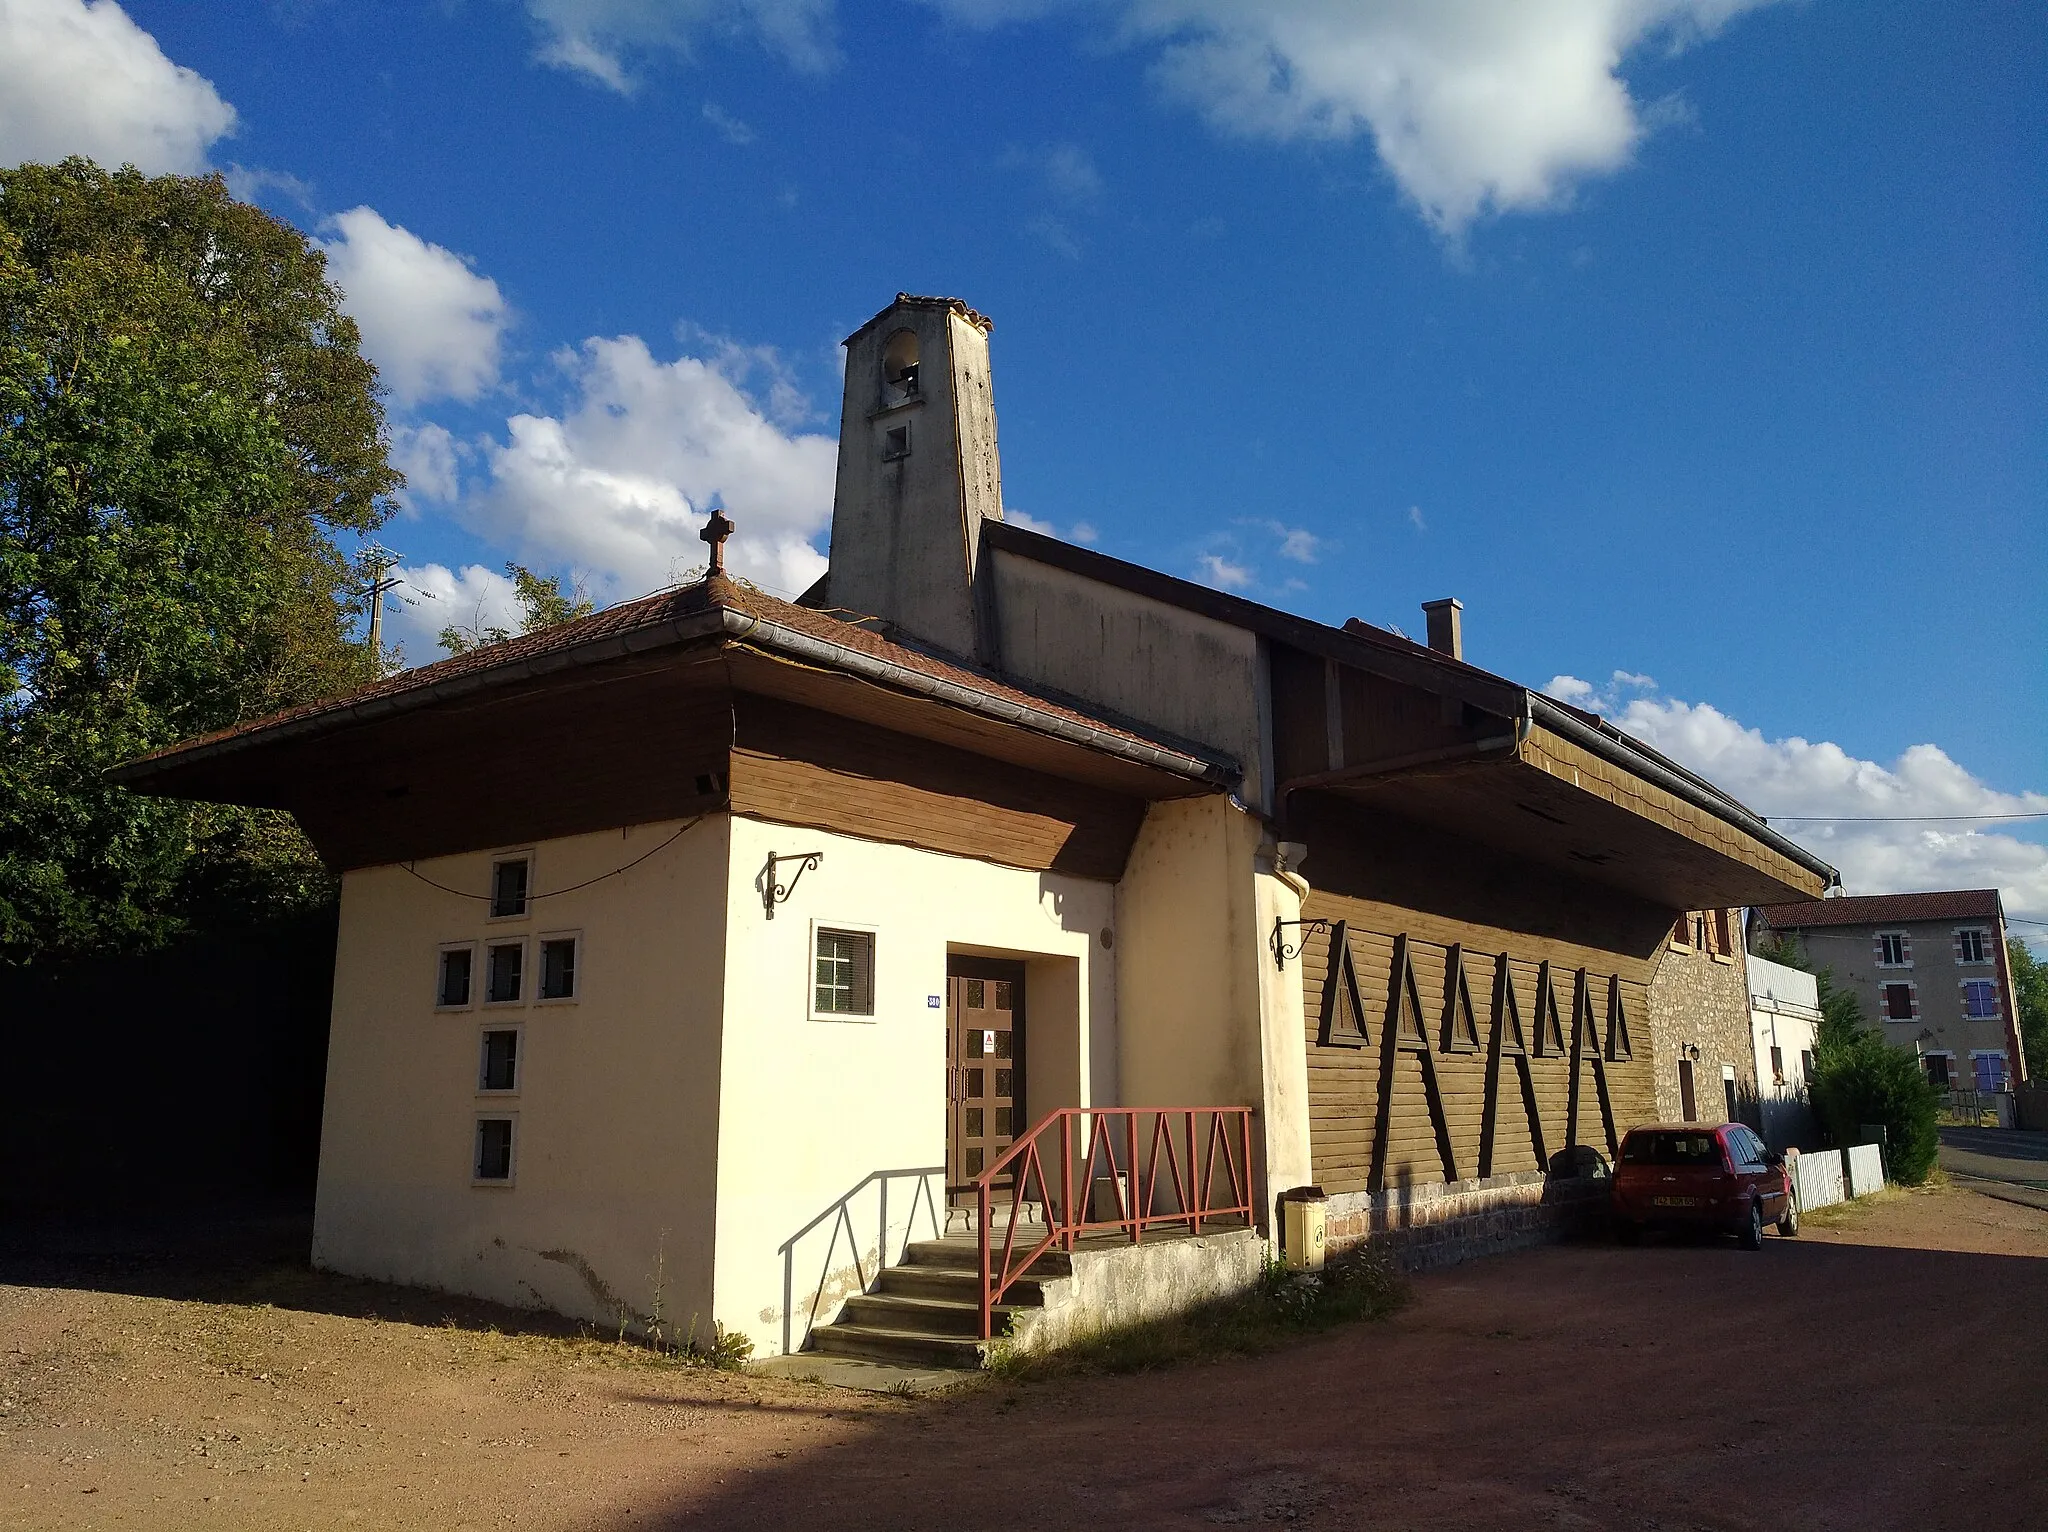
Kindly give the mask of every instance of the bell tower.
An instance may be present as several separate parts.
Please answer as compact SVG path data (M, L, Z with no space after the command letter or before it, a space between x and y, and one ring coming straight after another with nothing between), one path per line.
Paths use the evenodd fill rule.
M848 338L828 585L830 605L880 617L905 637L965 658L977 652L976 570L983 519L1002 519L1002 500L988 343L991 322L958 299L903 294Z

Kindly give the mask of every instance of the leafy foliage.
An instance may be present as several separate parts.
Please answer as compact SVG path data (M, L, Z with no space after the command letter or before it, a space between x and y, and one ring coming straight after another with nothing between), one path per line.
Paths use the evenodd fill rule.
M2036 1082L2048 1077L2048 1035L2048 964L2034 957L2028 945L2020 939L2009 939L2008 955L2022 1046L2028 1078Z
M1928 1081L1917 1058L1907 1050L1891 1046L1875 1031L1864 1031L1845 1043L1824 1044L1817 1049L1811 1091L1814 1108L1830 1138L1841 1145L1858 1143L1863 1125L1883 1125L1889 1174L1893 1180L1912 1186L1923 1183L1934 1166L1938 1147L1937 1118L1940 1095Z
M579 584L565 595L559 576L540 576L522 564L508 562L505 569L515 586L515 597L521 609L520 634L526 634L593 613L594 607ZM453 656L487 645L506 641L515 635L503 626L482 624L480 612L469 625L446 625L438 635L438 643Z
M315 855L286 815L147 798L106 783L104 770L136 755L371 680L377 665L348 632L360 605L335 534L368 532L387 518L400 478L388 465L375 373L325 276L324 257L295 229L229 197L221 178L150 177L76 160L0 171L0 961L19 963L86 951L149 947L190 924L301 907L330 893Z

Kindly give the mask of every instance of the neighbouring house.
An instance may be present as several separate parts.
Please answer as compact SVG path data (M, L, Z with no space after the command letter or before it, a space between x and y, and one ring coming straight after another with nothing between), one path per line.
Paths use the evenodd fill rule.
M1655 955L1647 994L1655 1069L1656 1115L1670 1123L1714 1123L1752 1120L1758 1091L1750 1029L1749 991L1740 936L1740 910L1726 907L1687 911L1673 921Z
M1651 1031L1680 913L1820 896L1835 874L1721 791L1608 724L1463 661L1458 603L1430 605L1427 645L1354 621L1332 628L1004 522L985 319L957 300L901 296L849 338L829 573L796 604L724 574L725 515L710 517L704 579L159 753L120 770L136 790L289 808L343 880L314 1254L322 1267L581 1314L743 1332L763 1354L820 1346L875 1355L967 1358L1010 1309L1024 1334L1186 1302L1252 1279L1281 1195L1320 1185L1335 1245L1379 1238L1430 1258L1539 1237L1601 1194L1596 1174L1629 1126L1661 1114Z
M1817 982L1815 975L1749 953L1747 963L1755 1076L1758 1083L1758 1128L1768 1144L1775 1149L1811 1146L1818 1142L1809 1091L1820 1018Z
M2027 1076L2018 1034L2001 897L1995 888L1834 898L1765 906L1757 911L1762 931L1796 939L1815 966L1828 969L1836 985L1858 996L1866 1016L1880 1024L1888 1043L1915 1051L1930 1082L1944 1090L2006 1092Z

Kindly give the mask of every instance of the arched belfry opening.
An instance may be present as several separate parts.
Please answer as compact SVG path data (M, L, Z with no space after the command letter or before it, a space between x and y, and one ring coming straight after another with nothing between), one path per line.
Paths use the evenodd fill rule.
M887 338L883 351L884 404L900 403L918 395L920 351L918 335L906 327L896 331Z

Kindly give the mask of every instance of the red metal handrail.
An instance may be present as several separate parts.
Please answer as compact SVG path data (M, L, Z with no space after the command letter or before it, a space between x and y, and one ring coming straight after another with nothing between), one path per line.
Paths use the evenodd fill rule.
M1180 1224L1199 1235L1204 1223L1240 1216L1249 1227L1253 1220L1250 1107L1068 1107L1051 1111L975 1179L978 1218L980 1335L992 1338L994 1310L1010 1287L1054 1244L1071 1253L1080 1234L1122 1229L1135 1244L1157 1224ZM1023 1253L1017 1252L1018 1205L1035 1201L1045 1208L1045 1234ZM1008 1174L1011 1214L999 1252L992 1248L990 1225L996 1181ZM1105 1182L1117 1216L1092 1217L1096 1183ZM1048 1138L1057 1135L1057 1173L1048 1172ZM1219 1168L1227 1198L1217 1197ZM1077 1168L1083 1193L1078 1203L1075 1194Z

